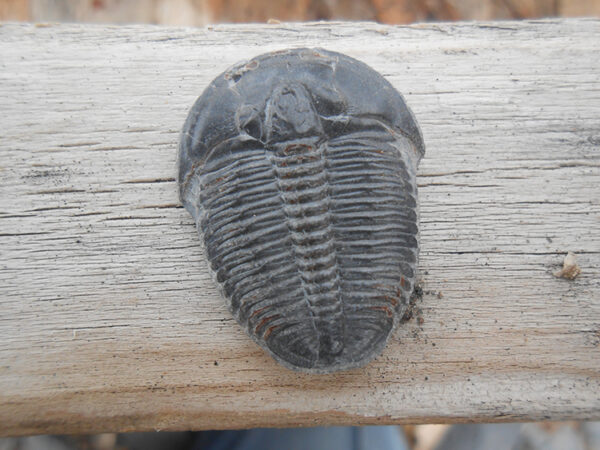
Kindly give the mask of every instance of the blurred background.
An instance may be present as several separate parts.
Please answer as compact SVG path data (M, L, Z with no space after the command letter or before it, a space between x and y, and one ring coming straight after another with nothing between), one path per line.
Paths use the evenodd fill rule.
M333 20L374 21L387 24L403 24L426 21L498 20L562 17L600 16L600 0L304 0L25 0L0 0L0 21L65 22L108 23L112 24L141 23L186 26L202 26L215 23ZM413 450L509 450L600 450L600 423L570 422L549 422L536 424L458 425L422 425L401 427L407 448ZM88 436L38 436L26 438L0 439L0 450L68 450L79 449L102 450L123 449L168 450L187 449L198 438L192 433L139 433L117 434L108 433Z
M0 20L46 22L148 23L170 25L201 26L211 23L264 22L271 20L290 21L345 20L375 21L388 24L403 24L421 21L444 21L518 19L547 17L600 16L600 0L0 0Z

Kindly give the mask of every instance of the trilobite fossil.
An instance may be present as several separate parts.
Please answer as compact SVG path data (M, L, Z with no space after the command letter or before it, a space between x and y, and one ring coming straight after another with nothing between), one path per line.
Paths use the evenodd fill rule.
M422 136L414 118L400 94L382 76L363 63L342 54L320 49L296 49L265 54L232 67L213 81L194 104L182 130L179 153L179 183L182 202L195 219L212 271L234 317L255 341L283 365L291 369L315 373L325 373L362 366L380 353L406 309L414 284L418 252L416 168L425 151Z

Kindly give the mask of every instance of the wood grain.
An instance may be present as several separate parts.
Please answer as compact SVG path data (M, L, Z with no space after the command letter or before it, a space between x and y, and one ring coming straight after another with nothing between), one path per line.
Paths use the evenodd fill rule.
M587 20L438 24L390 27L369 23L329 23L217 26L200 29L58 25L3 24L0 32L0 435L161 429L165 430L342 424L534 420L600 418L600 20ZM332 375L299 375L281 367L256 346L230 317L210 278L192 219L178 202L175 178L178 134L190 106L210 80L233 63L267 51L296 46L320 46L356 57L379 71L404 93L422 128L428 152L419 169L421 224L421 276L425 294L413 319L400 328L383 355L365 368ZM577 254L582 273L573 282L553 277L568 250Z

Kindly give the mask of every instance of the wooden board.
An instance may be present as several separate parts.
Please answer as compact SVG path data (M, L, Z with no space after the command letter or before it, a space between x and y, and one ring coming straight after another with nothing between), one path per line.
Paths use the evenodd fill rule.
M200 29L58 25L3 24L0 29L0 433L6 435L138 430L171 430L331 424L405 423L600 418L600 20L438 24L390 27L369 23L329 23L217 26ZM297 46L319 46L349 54L370 64L404 93L423 130L427 151L419 171L421 218L421 276L425 294L413 319L400 328L383 354L365 368L332 375L304 375L285 370L259 349L230 317L209 276L192 219L179 204L175 180L177 136L190 106L211 79L236 61L268 51ZM583 273L574 282L553 277L568 250L577 253Z

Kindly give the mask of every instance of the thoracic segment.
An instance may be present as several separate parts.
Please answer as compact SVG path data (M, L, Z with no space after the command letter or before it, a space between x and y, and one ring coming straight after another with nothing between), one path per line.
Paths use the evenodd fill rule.
M204 165L199 180L198 210L202 211L198 225L204 236L209 259L237 320L246 325L249 333L265 343L272 352L295 366L311 368L326 368L336 364L339 358L348 363L348 358L358 361L371 355L374 348L383 343L412 291L417 246L414 174L384 133L365 141L359 133L351 133L321 144L318 138L304 138L295 143L280 143L252 152L226 153Z
M279 189L284 203L283 207L286 217L286 222L293 245L293 250L301 281L305 299L313 321L319 347L316 356L322 363L340 353L344 347L344 317L343 302L341 297L339 272L330 209L330 189L323 146L318 144L318 138L306 139L299 143L277 143L271 159L276 171Z
M369 321L376 329L386 325L380 313L390 316L397 309L402 311L410 296L416 261L417 242L416 189L414 185L414 175L406 166L403 158L389 141L389 134L383 133L371 134L367 140L358 132L328 141L327 160L331 183L331 215L337 239L345 244L337 253L341 271L341 289L344 294L344 305L347 310L346 321L360 317L365 318L360 326L368 326Z

